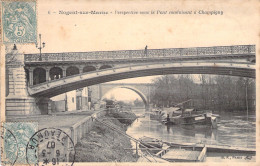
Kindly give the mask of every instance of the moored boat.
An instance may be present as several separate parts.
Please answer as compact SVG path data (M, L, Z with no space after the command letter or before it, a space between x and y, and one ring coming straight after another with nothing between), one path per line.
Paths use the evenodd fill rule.
M255 149L243 148L226 146L216 145L207 145L200 143L178 143L166 142L162 141L163 143L162 149L156 152L154 151L149 151L152 152L157 157L163 159L162 161L177 162L195 162L212 161L216 160L227 161L227 160L240 161L244 160L245 161L255 161L256 159L256 151ZM157 140L158 139L150 138L149 139Z
M207 148L205 145L204 148L201 150L190 149L186 149L178 148L179 149L170 148L163 150L157 153L156 156L158 156L167 161L172 162L202 162L204 161L206 157Z
M140 144L141 142L140 146L145 147L143 146L150 148L162 148L163 144L163 142L161 140L149 137L144 136L140 138L139 137Z
M239 161L237 162L244 161L249 161L254 162L256 159L256 151L253 149L242 148L226 147L217 146L213 145L208 145L206 146L203 144L199 145L193 145L189 146L185 145L172 146L170 147L166 150L162 150L156 154L157 156L162 158L164 160L171 162L195 162L214 161Z
M140 149L144 149L149 151L153 153L156 153L160 151L164 144L163 144L162 140L157 139L149 137L144 136L140 138L139 139L140 142L139 147Z
M166 124L185 125L201 124L202 125L210 125L213 127L211 128L216 128L219 117L218 115L214 114L213 114L209 111L198 110L194 109L183 109L174 107L174 108L168 110L167 115L167 116L162 122Z
M160 120L163 116L164 114L165 113L160 110L158 108L157 110L149 112L150 116L150 119L153 120Z

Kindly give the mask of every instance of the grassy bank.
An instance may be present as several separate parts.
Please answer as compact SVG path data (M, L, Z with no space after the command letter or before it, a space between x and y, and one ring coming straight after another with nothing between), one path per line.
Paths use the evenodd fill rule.
M125 148L131 148L132 146L130 142L130 139L100 123L96 121L93 126L92 130L88 133L86 135L76 146L76 158L75 162L134 162L138 159L134 155L132 150L125 150ZM121 113L111 113L105 116L99 120L119 130L124 133L126 132L127 126L133 122L137 117L132 113L123 112Z

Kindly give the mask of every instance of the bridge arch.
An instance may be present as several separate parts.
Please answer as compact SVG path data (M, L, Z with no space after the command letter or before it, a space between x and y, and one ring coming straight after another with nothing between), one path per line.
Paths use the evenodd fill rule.
M144 103L146 109L147 108L148 108L149 105L148 100L146 95L138 89L134 87L127 85L128 86L123 85L121 86L117 86L113 88L112 88L109 90L104 94L103 95L101 98L101 100L103 100L105 95L109 93L110 92L115 89L122 88L131 90L140 96Z
M75 66L71 66L67 68L66 71L66 76L70 76L74 75L79 74L79 68L78 68Z
M63 76L63 72L61 68L59 67L52 67L49 72L50 80L59 79L57 78L62 78Z
M33 85L39 84L45 82L46 82L46 70L44 68L38 67L34 69L33 72Z
M189 62L185 63L170 63L160 63L145 65L140 65L120 67L116 68L99 71L95 71L87 73L78 74L70 77L54 80L47 83L37 85L29 87L28 91L31 96L52 97L69 91L97 84L118 80L137 77L144 76L160 75L173 74L205 74L222 75L237 76L244 77L255 78L255 64L231 63L222 62L216 63L212 62L196 63L198 62L193 63Z
M113 67L110 65L102 65L99 69L101 70L111 68Z
M96 67L92 66L85 66L83 69L83 73L88 72L95 71L96 69Z

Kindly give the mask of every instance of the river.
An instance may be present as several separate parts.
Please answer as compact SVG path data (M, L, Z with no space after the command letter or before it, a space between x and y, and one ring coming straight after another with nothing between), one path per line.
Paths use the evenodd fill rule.
M211 127L199 125L191 126L190 125L182 126L175 125L167 126L163 124L156 120L150 120L149 114L145 114L145 109L133 109L133 112L140 116L141 115L146 115L135 120L131 126L127 130L127 134L128 134L137 139L143 136L153 137L165 141L173 142L178 143L203 143L207 145L222 145L234 147L252 148L256 148L256 118L255 114L248 117L248 122L247 119L246 113L220 113L220 120L217 129L211 129Z

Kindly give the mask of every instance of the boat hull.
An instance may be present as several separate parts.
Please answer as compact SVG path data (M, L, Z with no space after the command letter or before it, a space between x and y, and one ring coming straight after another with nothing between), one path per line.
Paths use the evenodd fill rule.
M178 116L169 118L171 123L178 125L187 125L198 124L207 125L211 125L212 121L211 123L211 117L207 117L206 114L200 114L202 115L187 116L185 117L180 115Z
M139 139L140 143L139 146L141 148L149 148L153 149L152 148L156 149L160 148L158 149L162 148L163 144L163 143L162 141L157 139L144 136L145 137L143 137Z
M148 137L144 137L143 142L141 142L151 147L150 149L145 147L145 151L150 150L148 151L154 153L154 155L160 158L164 161L175 162L198 162L219 160L224 161L229 160L233 157L234 161L240 159L241 161L245 160L246 161L255 161L256 159L256 149L242 148L225 146L215 145L196 144L192 143L180 143L164 142L160 140ZM154 148L157 147L159 148ZM157 149L156 151L154 150Z

